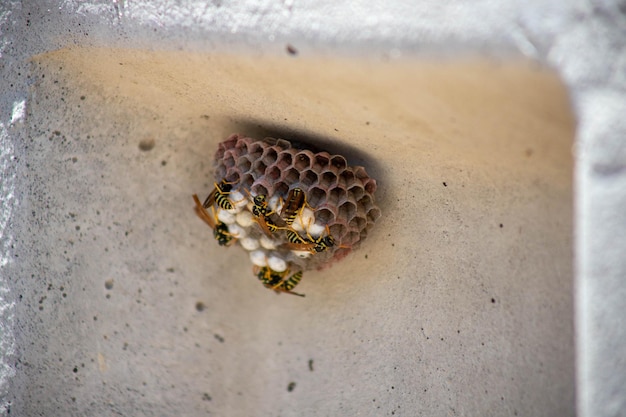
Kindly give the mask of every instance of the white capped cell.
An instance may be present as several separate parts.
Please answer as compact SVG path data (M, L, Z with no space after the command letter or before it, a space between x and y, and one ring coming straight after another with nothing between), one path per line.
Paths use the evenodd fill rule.
M263 248L271 250L276 249L278 245L276 244L278 243L276 240L265 235L262 235L260 239L260 244Z
M283 204L282 199L279 195L275 195L269 199L268 204L271 210L279 214L282 209Z
M247 233L245 229L236 223L234 223L228 226L229 232L233 237L240 239L246 237Z
M257 266L262 267L267 266L267 257L265 251L261 250L254 250L249 253L249 256L252 263Z
M291 227L293 229L297 232L303 233L304 235L305 230L302 224L299 220L299 216L297 216L297 217L292 224Z
M259 248L259 241L256 239L248 237L241 239L240 242L241 246L246 250L251 251L255 250Z
M251 226L255 221L252 214L248 211L240 211L236 216L236 222L241 226L246 228Z
M243 194L239 191L232 191L229 195L230 200L236 208L240 210L247 205L249 200L248 200L247 196Z
M300 258L308 258L313 254L309 251L302 251L292 250L291 253Z
M309 209L308 207L304 207L301 212L297 217L292 226L296 231L303 232L309 230L311 224L312 226L315 222L315 218L313 210ZM314 235L309 231L309 234Z
M218 220L228 225L235 223L235 215L228 210L218 209L217 216Z
M322 235L326 230L326 226L319 225L314 223L313 223L308 227L308 232L311 236L316 238Z
M284 272L287 268L287 264L285 260L277 256L273 255L269 257L267 261L267 265L273 270L277 272Z

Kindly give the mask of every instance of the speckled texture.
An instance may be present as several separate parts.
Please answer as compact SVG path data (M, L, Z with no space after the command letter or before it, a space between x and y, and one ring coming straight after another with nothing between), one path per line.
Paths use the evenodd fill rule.
M307 203L314 211L317 225L328 227L336 242L335 246L304 259L293 255L288 249L283 249L278 252L286 260L302 269L322 268L346 256L353 249L357 248L366 237L382 213L375 203L376 180L369 177L363 166L350 166L343 156L293 146L288 140L268 138L261 140L250 138L243 135L234 134L219 144L215 157L215 177L218 183L222 179L237 184L232 187L247 196L250 191L254 195L265 195L268 199L276 197L286 200L290 189L299 188L304 191ZM276 239L285 243L284 233L276 232Z
M620 349L626 339L624 281L624 199L624 14L620 2L406 1L347 3L329 1L226 2L141 0L4 1L0 6L2 71L0 95L0 321L0 409L12 415L134 415L320 416L335 415L575 415L574 400L579 398L579 416L616 416L625 408L626 371ZM360 250L325 272L310 271L301 285L308 298L280 297L251 285L250 267L238 251L216 247L192 211L189 193L212 187L212 155L218 143L234 131L257 137L309 137L365 166L380 181L376 199L385 212ZM557 75L507 59L519 52L555 69ZM578 319L578 392L575 397L573 312ZM456 59L486 52L498 62L476 65ZM576 214L576 284L572 283L572 214ZM576 193L572 193L572 149L576 160ZM579 120L571 119L570 101Z
M332 416L338 409L348 415L375 415L382 409L436 415L444 402L470 415L497 414L567 415L573 408L573 370L571 284L571 206L570 148L573 132L562 87L552 73L521 64L393 64L326 60L321 68L304 59L152 53L91 49L63 50L35 58L32 65L33 89L23 139L15 144L21 156L16 198L22 205L14 211L12 225L23 225L9 253L14 260L1 269L11 280L17 314L19 357L9 399L16 415L161 414L282 415ZM277 294L261 288L241 250L219 247L207 227L195 215L190 195L213 187L213 156L219 142L233 132L248 132L251 137L287 137L320 146L364 166L381 184L375 195L384 212L359 250L324 271L307 271L297 289L305 298ZM365 109L337 117L333 106L314 107L320 114L296 107L313 81L327 99L317 101L349 107L360 98ZM259 97L272 97L272 114L254 100ZM251 123L247 118L256 112L270 121ZM305 122L316 126L316 135L306 133ZM353 89L345 88L366 65ZM402 122L428 119L426 127ZM183 96L170 92L194 84ZM281 68L267 80L266 67ZM28 389L50 380L44 391ZM289 96L278 95L288 79ZM295 130L280 129L286 118ZM481 382L468 388L466 376ZM236 106L228 106L232 97L240 97Z

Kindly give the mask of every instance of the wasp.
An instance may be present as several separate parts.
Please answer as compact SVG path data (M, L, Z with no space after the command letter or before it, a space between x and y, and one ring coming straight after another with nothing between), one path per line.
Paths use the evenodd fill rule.
M193 198L196 204L196 211L199 217L207 223L213 230L215 238L220 246L230 246L236 239L229 231L228 226L224 223L218 220L216 221L217 217L213 206L210 206L213 213L213 217L209 214L204 205L200 203L198 196L194 193Z
M280 215L289 226L292 225L296 217L304 207L306 204L306 198L305 194L303 190L299 188L294 188L289 191L286 201L282 208Z
M266 266L260 268L256 267L254 271L258 278L263 284L267 288L273 289L277 292L283 292L303 297L306 295L294 292L291 290L301 281L303 273L299 271L295 273L285 280L285 278L289 273L289 269L283 272L277 272Z
M291 250L306 251L313 253L319 253L324 251L331 247L335 246L335 239L330 233L328 226L326 226L326 235L313 238L307 233L307 238L302 237L294 229L288 229L286 233L288 243L284 244Z
M231 210L234 208L234 204L228 197L233 187L234 182L228 182L222 179L220 183L214 183L214 188L202 205L206 209L210 208L215 202L221 208L225 210Z
M279 226L274 223L270 218L275 212L271 210L268 206L267 199L265 195L258 195L253 198L253 202L252 213L255 217L259 225L263 231L268 237L272 237L272 234L278 230Z

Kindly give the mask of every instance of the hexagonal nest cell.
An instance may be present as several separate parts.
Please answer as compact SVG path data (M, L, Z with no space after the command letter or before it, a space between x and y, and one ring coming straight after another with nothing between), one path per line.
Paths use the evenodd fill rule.
M248 251L257 276L265 286L280 292L289 292L299 282L303 270L323 268L344 257L361 243L382 213L374 201L376 183L361 166L349 166L344 156L295 147L288 140L268 138L260 140L234 134L219 144L215 157L215 188L202 205L194 194L198 213L214 230L214 235L220 245L238 244ZM295 273L287 278L290 271Z

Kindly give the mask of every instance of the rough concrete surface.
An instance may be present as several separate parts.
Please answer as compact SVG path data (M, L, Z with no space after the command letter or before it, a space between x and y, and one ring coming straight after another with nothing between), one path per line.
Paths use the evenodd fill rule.
M470 30L485 3L473 10L455 9L455 21L435 36L429 22L454 8L431 10L414 23L401 17L400 2L365 27L396 21L413 29L404 35L363 32L362 41L398 42L397 46L378 46L369 52L357 43L352 55L344 41L352 26L332 32L341 23L329 18L329 28L314 29L324 7L309 6L310 28L280 29L269 39L267 21L307 21L294 2L282 2L274 14L267 12L270 3L243 2L241 8L225 6L214 14L233 12L234 18L204 37L197 30L213 9L154 2L156 10L141 2L107 2L24 5L5 5L3 53L9 57L3 71L0 171L2 175L0 302L1 332L0 399L4 412L14 415L223 415L235 416L418 415L575 415L573 159L575 124L568 96L579 115L592 115L598 100L574 86L597 82L569 58L582 34L549 44L558 24L546 17L528 18L551 10L531 3L516 23L527 30L488 39L502 28L486 16L484 32ZM363 247L326 271L307 272L298 288L307 298L273 294L259 285L243 250L219 247L193 209L192 193L207 194L213 183L211 163L216 144L233 132L301 140L346 156L378 180L377 201L384 213ZM594 415L594 364L599 352L579 341L591 354L577 360L587 366L578 378L579 412ZM271 45L290 31L308 33L290 51ZM610 159L597 169L616 182L623 174L619 160ZM598 129L592 117L581 121L579 137L591 144ZM556 65L559 74L539 63L511 56L501 44ZM602 415L619 415L620 404L618 377L611 398ZM252 51L249 31L257 26L268 40ZM476 42L497 45L488 58L476 55ZM580 141L574 149L578 163L602 154L580 152ZM232 30L238 15L259 16ZM501 10L511 20L518 9L512 2ZM579 214L591 208L578 192ZM449 52L462 50L464 38L469 52L452 59ZM431 46L440 44L446 58L433 56ZM606 211L605 222L619 220L619 212ZM595 261L584 258L578 264L583 272ZM428 57L415 52L422 44L429 45ZM586 291L579 291L580 305L589 305ZM609 268L602 274L615 280L620 274ZM168 37L175 40L165 45L151 42ZM550 15L565 22L571 13ZM26 30L40 37L19 38ZM226 53L229 41L238 46Z

